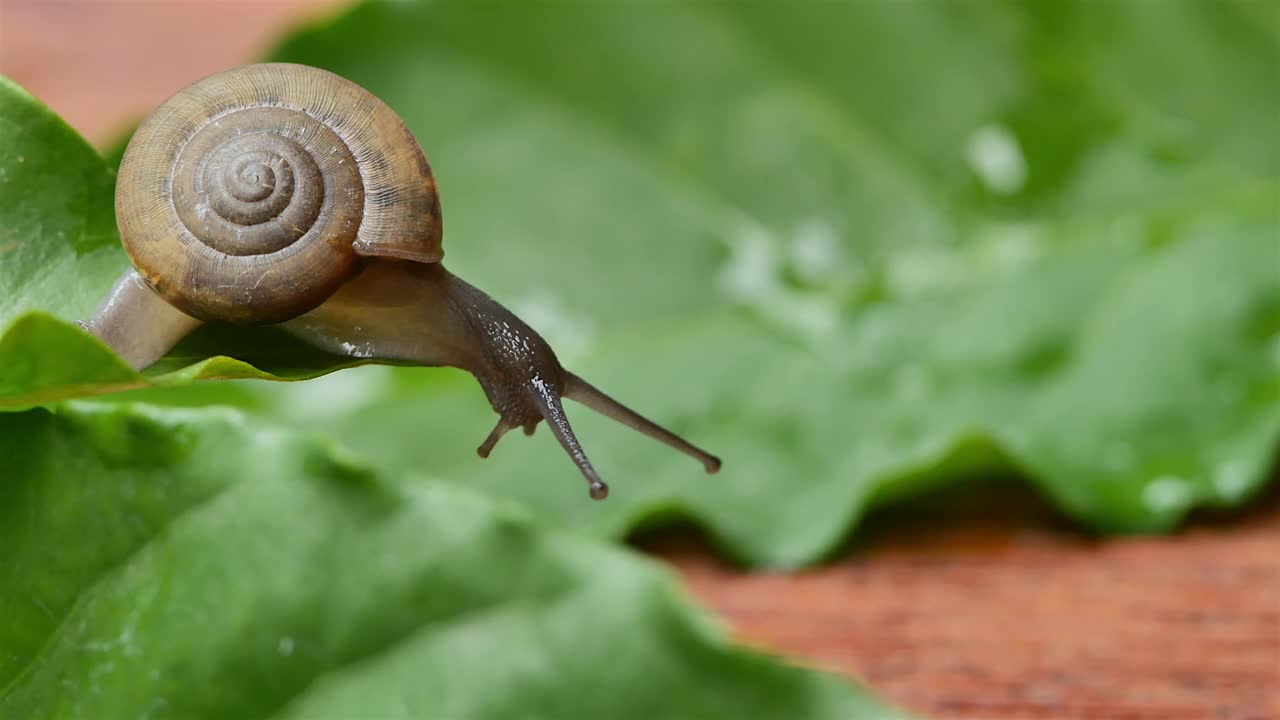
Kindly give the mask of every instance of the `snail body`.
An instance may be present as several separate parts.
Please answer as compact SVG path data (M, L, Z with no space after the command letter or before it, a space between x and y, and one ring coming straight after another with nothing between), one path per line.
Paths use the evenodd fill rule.
M132 264L85 326L136 368L147 368L203 323L275 324L322 350L341 355L461 368L475 375L500 420L477 452L486 458L502 435L518 426L530 434L543 419L590 483L592 498L608 493L574 435L559 399L569 397L693 456L715 473L721 461L635 413L566 370L540 335L499 303L443 268L441 205L429 163L412 133L386 104L352 82L318 68L278 63L240 67L199 80L160 106L136 131L121 162L115 206L122 241Z

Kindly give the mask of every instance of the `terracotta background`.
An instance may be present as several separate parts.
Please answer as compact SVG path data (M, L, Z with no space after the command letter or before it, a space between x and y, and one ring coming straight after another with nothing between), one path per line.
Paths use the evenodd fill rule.
M1174 538L1097 540L1068 525L1019 482L999 482L875 512L844 550L822 567L792 575L742 572L721 562L694 531L665 531L638 539L636 544L675 565L696 597L720 612L742 641L793 656L806 663L859 677L902 706L936 717L969 719L1280 720L1280 492L1273 490L1246 511L1226 517L1197 516L1186 530ZM91 140L102 145L177 89L198 77L259 55L283 29L341 4L336 0L0 0L0 70L46 102ZM179 27L200 27L200 33L174 32Z

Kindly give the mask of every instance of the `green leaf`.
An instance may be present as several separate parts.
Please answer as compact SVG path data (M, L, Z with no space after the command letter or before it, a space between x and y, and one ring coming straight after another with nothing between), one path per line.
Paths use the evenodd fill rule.
M833 676L783 666L770 658L730 648L721 632L683 599L673 576L645 559L532 523L526 515L466 491L431 482L407 482L366 467L330 445L252 421L235 412L75 405L0 416L0 454L8 466L0 494L0 718L471 718L779 718L904 718Z
M588 504L570 466L551 440L508 441L484 464L473 453L493 420L474 381L450 370L363 368L302 385L146 393L161 402L233 402L338 436L388 467L419 469L516 499L567 525L614 537L672 515L693 516L739 559L773 566L812 562L833 547L871 503L975 472L1023 472L1073 517L1103 531L1166 531L1195 506L1236 504L1258 491L1280 435L1280 149L1271 139L1280 104L1280 16L1266 4L1227 0L1096 4L895 2L678 4L562 3L490 6L437 2L369 2L289 38L271 57L327 67L371 89L405 118L433 160L448 217L447 264L542 329L569 366L612 394L725 457L725 471L708 479L686 460L584 412L571 418L614 491L608 503ZM62 352L49 346L22 350L36 359Z
M342 362L302 347L283 334L257 330L239 332L224 328L212 329L181 344L175 351L144 374L137 373L92 335L56 317L40 311L32 311L18 317L0 337L0 410L19 410L56 401L151 387L182 387L199 380L265 379L278 381L311 379L343 367L355 367L363 362ZM248 362L214 354L228 351L272 366L272 372L264 372ZM256 347L250 345L260 339L264 342Z
M25 311L37 309L70 317L82 317L92 310L103 290L127 262L114 230L113 201L114 178L98 155L58 117L9 80L0 75L0 330Z

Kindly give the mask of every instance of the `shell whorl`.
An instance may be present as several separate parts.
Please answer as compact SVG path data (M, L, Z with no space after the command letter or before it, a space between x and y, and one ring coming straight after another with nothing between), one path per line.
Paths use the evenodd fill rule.
M268 64L237 68L198 81L165 102L138 128L122 161L117 184L117 219L125 247L134 265L155 291L182 311L203 320L239 323L276 323L296 317L318 306L358 271L359 255L381 255L434 263L442 257L439 202L430 168L416 140L391 109L357 85L323 70L300 65Z

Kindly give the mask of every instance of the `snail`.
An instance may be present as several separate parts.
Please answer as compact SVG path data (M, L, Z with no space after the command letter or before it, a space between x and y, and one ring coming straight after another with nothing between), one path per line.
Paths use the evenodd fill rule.
M477 451L486 458L504 433L520 427L529 435L543 419L589 484L591 497L602 500L609 492L577 440L561 403L565 396L699 460L710 474L720 469L721 460L635 412L562 367L553 351L540 335L491 297L444 269L441 208L431 168L418 142L396 113L367 90L335 74L309 66L275 63L237 67L199 80L160 105L136 130L119 167L115 204L120 236L132 264L84 326L139 371L150 366L202 324L276 325L314 347L333 354L422 365L458 367L474 375L500 419Z

